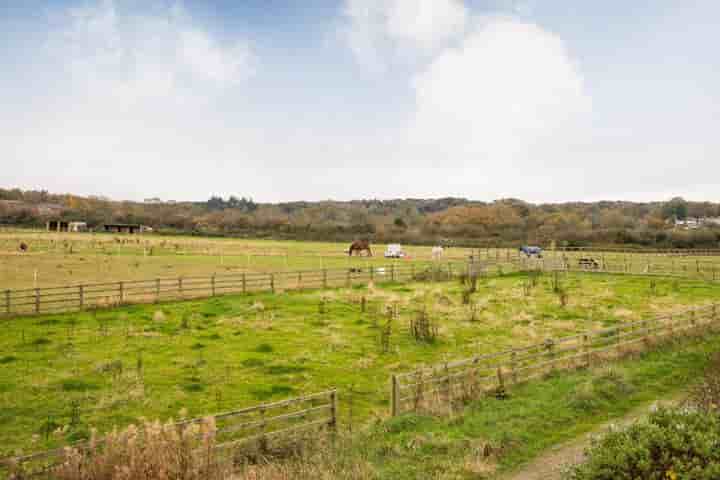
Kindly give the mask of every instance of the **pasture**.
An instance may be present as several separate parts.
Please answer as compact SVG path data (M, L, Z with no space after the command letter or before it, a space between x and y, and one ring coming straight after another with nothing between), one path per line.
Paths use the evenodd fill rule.
M0 346L3 375L0 381L0 455L22 448L36 449L84 438L93 427L102 432L143 418L177 418L181 410L196 416L337 387L341 397L341 419L344 426L361 425L371 418L387 416L390 375L452 358L461 358L634 320L651 319L661 313L716 300L720 291L718 284L699 281L600 274L568 273L559 275L564 298L555 293L553 275L540 275L531 291L529 274L518 273L480 278L476 292L469 295L459 281L355 286L351 288L226 296L209 299L4 320ZM431 335L411 335L411 327L422 317Z
M404 246L407 257L403 259L384 259L385 244L372 244L373 257L347 256L349 243L313 242L151 235L125 235L98 233L61 233L38 231L0 230L0 290L54 287L105 282L149 280L157 278L170 278L235 274L343 268L364 268L395 263L425 263L432 260L432 246ZM634 271L645 269L648 264L666 273L717 270L720 280L720 255L687 256L679 254L570 251L566 252L545 250L545 259L563 259L573 266L577 266L581 258L593 258L600 264L629 266ZM489 248L478 249L453 247L444 252L443 261L466 261L471 254L477 259L508 260L519 257L517 249ZM22 242L28 245L29 251L21 254L19 246Z
M373 256L348 256L349 243L335 243L184 237L148 235L119 235L84 233L14 232L0 233L0 290L9 289L38 288L117 281L147 280L157 278L221 275L226 274L343 268L365 268L371 265L386 265L391 262L426 262L431 260L431 246L405 246L408 257L404 259L384 259L385 244L372 244ZM450 248L443 257L448 260L466 259L473 250L462 248ZM28 253L20 253L19 246L22 242L29 246ZM503 250L505 257L510 253Z

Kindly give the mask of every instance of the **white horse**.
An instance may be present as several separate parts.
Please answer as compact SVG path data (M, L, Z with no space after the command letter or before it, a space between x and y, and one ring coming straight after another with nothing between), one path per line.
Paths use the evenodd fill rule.
M437 246L433 247L431 252L432 254L432 258L435 262L436 261L440 260L443 255L444 250L442 246Z

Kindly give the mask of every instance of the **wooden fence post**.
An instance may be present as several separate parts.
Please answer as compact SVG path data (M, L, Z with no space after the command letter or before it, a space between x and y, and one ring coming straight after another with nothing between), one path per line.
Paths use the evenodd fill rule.
M79 285L78 289L79 301L79 306L81 310L84 308L84 287L83 285Z
M261 422L260 427L261 432L260 435L261 448L264 450L267 446L266 430L267 426L266 413L265 408L263 405L260 409Z
M328 285L327 284L327 270L325 269L323 269L323 289L326 289Z
M119 303L123 305L125 297L124 292L124 282L120 281L118 285L119 285Z
M503 396L505 395L505 386L504 379L501 366L497 366L498 391L497 389L498 395Z
M242 274L242 293L245 294L247 293L247 289L246 274L244 271Z
M554 350L555 342L553 339L548 339L546 342L546 347L548 351L548 355L550 359L551 365L550 364L551 370L555 370L555 364L554 360L555 358L555 354Z
M271 272L270 275L270 289L272 293L275 293L275 278L274 273Z
M10 314L11 310L11 292L8 288L6 291L5 289L5 310L8 315Z
M395 281L395 263L391 264L391 281Z
M513 382L513 384L517 384L517 352L513 350L511 354L511 375Z
M447 394L448 408L450 412L452 411L453 401L453 385L448 363L446 361L445 366L445 372L447 379L446 384L447 382Z
M399 415L399 387L398 380L396 375L392 375L391 380L391 414L393 417Z
M178 277L178 291L180 296L183 297L183 281L182 277Z
M211 295L214 297L216 294L216 286L215 284L216 280L215 275L214 273L211 277Z
M333 389L330 393L331 405L331 417L330 426L333 431L338 431L338 401L337 390Z

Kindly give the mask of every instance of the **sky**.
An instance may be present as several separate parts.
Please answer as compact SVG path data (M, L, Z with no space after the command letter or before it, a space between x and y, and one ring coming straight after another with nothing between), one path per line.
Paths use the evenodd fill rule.
M653 0L586 2L565 0L0 0L0 187L34 189L135 200L151 197L178 200L203 200L213 195L250 197L261 202L333 199L463 197L486 201L511 197L533 202L616 200L663 200L679 195L692 200L720 201L720 54L720 3L716 0Z

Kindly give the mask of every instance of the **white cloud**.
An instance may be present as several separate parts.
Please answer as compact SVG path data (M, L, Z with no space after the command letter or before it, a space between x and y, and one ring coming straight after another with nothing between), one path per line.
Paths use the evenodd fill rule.
M411 141L432 150L460 156L470 154L474 159L502 160L520 160L529 156L532 149L574 142L578 133L577 124L590 109L590 101L584 90L582 77L559 37L535 25L508 18L487 18L455 48L447 49L434 59L426 69L415 76L413 82L416 99L416 109L411 128Z
M33 63L26 66L32 87L22 85L22 71L14 71L13 76L0 80L0 102L8 106L0 112L0 122L6 135L0 136L0 154L11 164L38 168L21 167L7 173L10 184L46 186L50 188L92 193L105 191L120 198L139 197L149 192L185 191L194 185L200 171L209 184L208 166L217 173L230 157L240 158L251 146L256 152L258 144L254 133L234 126L228 110L243 103L246 92L246 79L253 74L254 59L248 42L239 36L221 37L205 25L201 24L180 6L169 6L162 0L141 3L121 0L101 0L82 7L55 11L48 19L42 46L37 45L33 51ZM28 95L28 102L9 101L12 90ZM170 172L188 172L185 176L166 176Z
M345 0L343 11L346 23L343 32L350 47L361 62L373 68L382 68L391 57L421 56L430 54L461 36L464 31L468 15L462 0Z
M143 102L147 100L187 96L200 87L204 94L239 84L251 74L253 61L249 46L244 40L221 41L196 24L179 4L154 13L136 13L126 7L122 1L104 0L90 6L70 9L61 16L59 29L49 34L48 46L53 55L65 59L72 85L92 95L115 96L123 103Z

